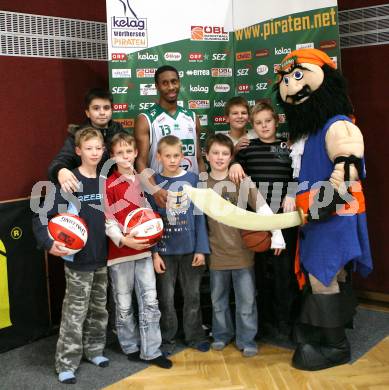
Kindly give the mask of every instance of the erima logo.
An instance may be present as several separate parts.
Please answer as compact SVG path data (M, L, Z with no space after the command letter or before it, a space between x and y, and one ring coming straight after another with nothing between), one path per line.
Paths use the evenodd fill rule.
M197 92L208 93L209 91L209 87L205 86L199 86L201 85L193 86L190 84L190 92Z
M154 61L154 62L158 61L158 54L143 53L143 54L138 53L138 60L147 60Z

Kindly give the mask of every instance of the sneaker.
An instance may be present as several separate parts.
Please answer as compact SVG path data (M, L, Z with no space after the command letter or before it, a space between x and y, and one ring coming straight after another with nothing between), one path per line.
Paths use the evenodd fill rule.
M226 343L225 343L222 341L215 341L211 343L211 348L217 351L221 351L222 350L226 347Z
M171 368L173 364L171 360L167 359L165 356L161 355L151 360L143 360L143 361L156 366L161 367L159 368L169 369Z
M136 351L132 353L128 353L127 356L128 360L136 362L139 361L137 362L141 361L140 355L140 351Z
M58 374L58 381L64 384L75 384L76 382L76 378L73 372L71 371L63 371Z
M257 348L253 347L248 347L243 349L242 354L245 357L252 357L258 354L258 352Z
M209 351L210 347L210 343L207 341L201 341L203 342L199 342L192 345L192 349L193 348L201 352L205 352Z

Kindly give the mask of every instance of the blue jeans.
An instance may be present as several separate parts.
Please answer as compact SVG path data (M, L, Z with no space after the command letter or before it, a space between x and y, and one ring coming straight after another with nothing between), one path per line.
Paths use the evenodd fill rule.
M236 345L241 351L245 348L256 348L255 338L257 331L257 309L255 295L255 280L254 267L249 268L226 270L210 270L211 295L213 308L212 333L215 341L221 341L227 344L234 338L234 327L231 315L229 300L231 286L231 282L234 289L236 314L235 316L236 324Z
M192 267L193 254L187 254L183 255L161 255L166 267L165 273L157 275L157 287L161 313L161 328L163 343L163 348L167 351L171 351L174 347L175 342L174 340L178 327L177 317L174 302L174 296L177 277L180 283L183 297L183 326L186 343L192 346L207 339L204 331L202 327L202 318L200 302L200 285L205 266Z
M156 292L156 283L153 262L150 256L139 260L129 261L113 265L109 267L115 303L116 303L116 328L119 342L124 353L127 354L138 351L140 346L140 357L145 360L151 360L161 355L160 347L161 343L161 334L159 325L160 315ZM133 289L136 293L139 315L139 328L134 315L134 308L132 303Z

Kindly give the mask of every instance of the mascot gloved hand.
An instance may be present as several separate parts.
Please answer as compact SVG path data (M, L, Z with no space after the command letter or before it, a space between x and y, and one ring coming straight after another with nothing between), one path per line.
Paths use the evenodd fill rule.
M278 99L285 112L290 135L294 173L299 185L296 203L307 216L306 222L300 229L298 262L305 277L303 300L296 334L298 345L291 361L295 368L306 370L320 370L350 361L350 347L345 332L345 326L352 322L356 305L351 286L351 271L356 270L365 276L372 270L372 263L368 239L364 198L360 181L365 175L363 155L364 151L363 137L360 130L351 120L353 109L347 93L345 80L327 54L317 49L302 49L291 52L283 59L278 72Z

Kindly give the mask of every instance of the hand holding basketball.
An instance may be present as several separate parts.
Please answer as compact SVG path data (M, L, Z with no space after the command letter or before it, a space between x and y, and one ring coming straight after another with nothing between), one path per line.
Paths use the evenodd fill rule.
M54 241L52 246L49 251L50 254L56 256L60 257L68 255L69 253L63 245L64 244L58 241Z
M135 236L137 231L133 231L123 237L121 241L122 244L130 248L137 250L142 250L147 248L150 247L149 241L146 239L137 239Z

